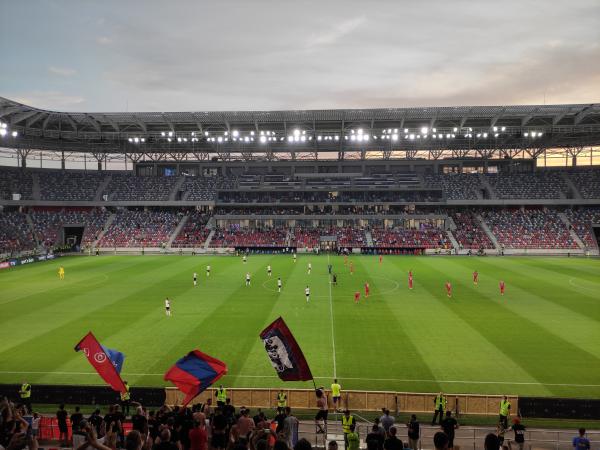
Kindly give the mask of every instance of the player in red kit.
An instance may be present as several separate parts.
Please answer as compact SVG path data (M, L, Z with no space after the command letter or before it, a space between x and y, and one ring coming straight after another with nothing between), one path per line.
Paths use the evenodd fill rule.
M478 277L479 275L477 271L474 271L473 274L473 283L476 285L478 285Z
M365 293L365 297L369 297L370 287L369 288L369 284L367 281L364 286Z
M382 255L379 255L379 264L382 264Z
M451 298L452 296L452 286L450 282L448 280L445 284L446 289L448 298Z
M499 287L501 295L503 296L505 292L505 283L502 279L499 283Z
M360 292L358 291L356 291L354 295L354 298L355 304L359 303L360 297Z
M409 289L413 290L413 276L411 271L409 272L408 281L408 285Z

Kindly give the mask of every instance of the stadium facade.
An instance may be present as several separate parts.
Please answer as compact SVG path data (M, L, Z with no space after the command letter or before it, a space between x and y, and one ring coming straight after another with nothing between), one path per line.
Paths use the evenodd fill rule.
M594 168L595 148L600 145L600 104L559 105L252 112L110 113L68 113L42 110L0 98L3 153L18 157L18 167L1 169L0 203L3 207L3 248L9 251L64 245L70 232L79 246L116 249L149 248L195 251L254 248L263 251L286 251L290 249L344 249L363 252L546 253L598 254L600 211L600 171ZM53 170L33 168L31 156L59 158L63 169L82 154L93 170ZM558 152L570 160L569 169L539 168L540 158ZM105 170L108 160L130 161L129 171Z

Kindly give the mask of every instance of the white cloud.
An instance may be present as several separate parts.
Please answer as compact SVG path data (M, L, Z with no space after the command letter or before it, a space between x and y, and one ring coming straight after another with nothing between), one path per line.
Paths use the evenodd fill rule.
M333 44L362 26L366 21L366 17L362 16L344 21L332 27L325 25L328 29L324 31L314 34L307 39L306 46L309 48L324 46Z
M100 36L96 38L96 42L101 45L108 45L112 43L113 41L112 39L106 36Z
M9 94L8 98L14 99L17 102L43 109L69 110L72 108L76 108L86 100L81 96L65 94L59 91L31 91L22 93Z
M60 76L66 77L70 77L74 75L76 75L77 71L75 69L63 67L50 66L48 69L49 73Z

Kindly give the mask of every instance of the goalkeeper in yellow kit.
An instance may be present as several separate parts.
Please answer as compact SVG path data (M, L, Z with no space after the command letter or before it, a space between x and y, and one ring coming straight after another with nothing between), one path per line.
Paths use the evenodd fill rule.
M60 266L58 272L59 278L60 280L64 280L65 276L65 271L63 266Z

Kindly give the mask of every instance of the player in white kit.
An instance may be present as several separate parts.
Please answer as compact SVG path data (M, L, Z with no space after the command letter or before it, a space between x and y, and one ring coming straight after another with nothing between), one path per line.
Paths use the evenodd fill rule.
M245 278L246 286L250 286L250 282L251 276L250 278L250 274L249 271L246 275L246 280Z
M206 267L206 276L209 277L210 275L211 267L212 266L208 265Z
M305 289L306 302L308 303L310 298L310 288L307 286Z
M165 300L165 310L166 316L171 316L171 307L169 298L167 297Z
M279 277L277 282L278 288L278 292L281 292L282 286L282 281L280 277Z
M193 285L196 286L197 286L197 274L195 271L193 274Z
M311 273L312 267L312 265L309 261L308 266L308 275L312 274Z
M267 268L267 272L269 277L273 276L272 275L272 270L271 265L268 265Z

